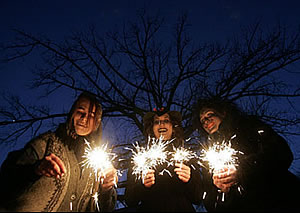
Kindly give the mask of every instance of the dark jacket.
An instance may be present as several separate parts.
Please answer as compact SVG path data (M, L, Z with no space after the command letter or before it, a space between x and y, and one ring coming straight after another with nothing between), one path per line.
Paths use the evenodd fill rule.
M97 211L93 196L98 190L99 198L99 206L101 211L113 211L116 200L116 191L113 189L106 193L101 193L101 187L99 187L99 182L95 182L95 178L93 172L89 169L83 169L80 164L82 156L84 152L84 143L81 137L75 140L66 135L65 125L61 125L55 133L49 132L43 134L32 140L22 149L9 153L7 159L3 162L0 173L1 194L0 209L6 211L91 211ZM59 179L36 175L34 171L36 167L45 155L53 153L63 161L66 167L66 174Z
M204 188L206 195L204 199L205 208L209 211L279 211L300 210L299 205L299 196L295 194L299 192L300 186L299 179L288 170L293 160L293 155L286 141L271 128L254 117L242 117L231 121L225 119L221 124L218 131L210 136L211 141L217 141L222 142L222 140L229 141L232 136L237 136L230 141L233 149L243 152L239 157L239 164L237 168L238 180L238 184L232 187L229 192L224 194L224 200L222 200L223 193L218 192L217 186L213 185L212 176L205 167L203 168Z
M140 179L137 180L135 175L132 175L132 164L129 168L127 175L127 186L125 190L125 198L126 204L130 207L137 207L137 211L165 212L191 212L195 211L195 210L192 204L199 204L201 200L202 189L199 170L194 170L191 166L191 176L190 180L186 183L182 182L178 177L174 171L174 166L167 167L168 165L164 164L155 168L155 184L149 188L147 188L142 184L142 180ZM171 175L171 176L165 171L162 176L158 174L165 168L167 168ZM196 166L196 162L185 163L190 166L192 164ZM171 150L171 144L168 148Z

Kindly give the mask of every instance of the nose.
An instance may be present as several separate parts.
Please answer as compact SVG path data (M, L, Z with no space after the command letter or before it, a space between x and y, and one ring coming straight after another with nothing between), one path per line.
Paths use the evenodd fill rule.
M81 119L84 120L88 119L87 118L87 115L89 114L86 113L82 113L81 115Z

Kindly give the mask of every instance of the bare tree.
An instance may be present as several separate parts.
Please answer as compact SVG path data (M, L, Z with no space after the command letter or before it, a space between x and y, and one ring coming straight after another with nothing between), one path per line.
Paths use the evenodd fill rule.
M115 141L114 149L118 151L123 158L128 158L129 152L119 148L129 145L130 141L140 138L143 127L142 120L143 115L155 107L164 107L180 111L183 116L183 121L186 138L194 133L191 123L192 106L198 98L210 96L219 96L236 102L246 111L257 114L264 120L269 123L280 133L287 135L300 135L299 131L300 117L299 108L300 86L298 82L289 82L279 76L288 75L299 80L299 64L300 54L299 31L290 32L279 24L269 31L262 28L259 22L242 30L240 34L223 44L213 42L201 44L194 41L189 34L187 15L180 15L171 29L167 27L160 15L149 15L142 9L138 14L137 22L127 22L121 30L113 31L100 35L93 26L86 31L73 33L63 41L57 42L43 36L36 36L22 30L14 29L16 37L10 44L2 44L2 61L6 63L31 56L37 52L42 59L35 71L35 82L32 86L33 89L42 88L44 97L57 93L63 88L75 93L87 90L95 94L103 104L104 118L118 122L118 128L123 128L125 124L129 137L124 141ZM63 118L67 113L53 114L48 109L37 106L25 106L17 97L3 95L3 101L0 110L0 143L15 141L29 132L33 135L37 134L46 121L51 120L55 123L57 118ZM118 167L126 168L121 162Z
M39 54L42 60L35 72L36 77L32 88L44 88L44 96L57 92L63 87L75 92L87 90L94 93L100 100L103 106L105 118L122 118L138 131L134 132L135 136L141 132L143 127L141 120L145 112L161 106L178 110L182 113L187 137L194 131L190 127L191 107L197 98L205 96L219 96L248 105L252 103L253 109L247 109L257 113L264 119L274 124L282 133L291 134L297 134L297 132L283 131L284 127L299 125L299 118L295 112L300 108L294 105L294 100L299 99L299 85L293 85L277 77L285 73L293 74L288 70L299 63L299 31L288 34L286 29L279 25L269 32L262 29L259 23L242 30L241 34L222 45L214 42L201 44L195 43L187 32L189 26L186 14L179 16L173 28L168 30L161 29L167 29L160 15L150 16L143 9L137 13L138 18L136 22L125 24L121 30L100 35L93 26L87 31L74 33L63 41L59 43L43 36L36 36L21 30L14 30L16 37L11 43L2 45L4 55L3 61L8 62L27 57L35 53ZM1 128L19 125L15 132L0 138L2 142L15 139L31 128L38 122L41 126L43 120L60 117L65 114L52 115L42 110L25 106L12 98L7 103L13 102L17 103L14 108L2 107L0 124ZM285 106L277 110L266 110L274 100L287 99ZM36 125L33 132L37 132L40 125ZM297 77L298 72L292 75Z

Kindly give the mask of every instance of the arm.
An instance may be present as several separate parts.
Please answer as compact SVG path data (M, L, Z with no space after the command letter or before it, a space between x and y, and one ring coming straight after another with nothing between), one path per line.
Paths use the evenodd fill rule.
M188 197L191 202L195 204L200 204L201 200L202 200L203 188L202 181L200 173L200 168L198 167L196 162L190 162L189 165L182 164L176 163L175 166L176 166L174 170L178 176L178 177L182 182L186 190L185 190ZM193 166L190 165L194 164L193 165Z
M256 179L260 179L268 176L268 174L273 174L276 170L276 174L287 171L290 166L293 159L293 155L286 141L279 135L270 127L261 123L255 123L252 131L245 135L244 142L242 143L246 152L244 156L241 156L241 161L238 170L238 177L242 184L246 185Z
M106 174L99 179L103 180L100 186L100 188L98 192L99 194L100 199L99 200L99 205L102 213L103 212L110 212L114 210L117 199L117 195L115 187L117 185L118 179L117 172L115 168L113 167L105 171L105 173Z
M1 179L0 183L2 186L1 191L5 192L5 199L9 199L14 197L23 191L33 183L41 177L35 173L35 170L39 164L42 154L45 150L39 149L41 150L36 150L36 147L31 144L38 142L42 140L41 138L37 138L29 143L22 149L10 152L5 160L2 165L0 173Z
M127 184L125 190L125 201L128 206L131 207L137 206L138 204L142 199L148 188L147 188L142 184L142 180L140 179L136 179L136 176L132 174L132 164L131 167L129 167L127 174Z

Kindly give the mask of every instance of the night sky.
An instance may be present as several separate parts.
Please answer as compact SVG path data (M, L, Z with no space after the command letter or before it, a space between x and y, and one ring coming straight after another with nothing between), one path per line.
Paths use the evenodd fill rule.
M105 32L120 25L121 27L125 20L135 18L136 10L144 7L149 10L158 11L171 22L182 12L187 11L191 25L191 31L194 37L204 42L213 40L218 41L223 41L227 38L235 34L240 32L240 27L245 26L259 20L264 24L269 25L275 24L280 21L290 27L297 27L300 22L300 17L299 13L300 5L300 1L276 0L269 1L257 0L241 1L235 0L212 0L208 1L200 0L169 0L165 1L159 0L108 0L110 1L90 0L81 1L75 0L70 1L46 0L8 0L0 2L0 42L4 42L10 40L13 35L10 29L14 28L21 29L34 34L42 34L53 39L61 40L73 31L81 30L92 24L96 26L97 30ZM7 91L19 95L25 100L29 102L34 102L38 90L33 91L26 89L33 77L30 72L35 65L34 57L28 60L15 62L7 65L1 64L0 69L1 76L0 81L0 91ZM54 97L50 97L43 102L52 108L54 113L59 113L63 110L68 110L74 99L65 94L59 94ZM0 165L6 156L8 149L0 145L1 150ZM291 168L292 172L296 169L300 172L300 164L295 161ZM292 149L295 155L299 153L300 149L293 145Z

